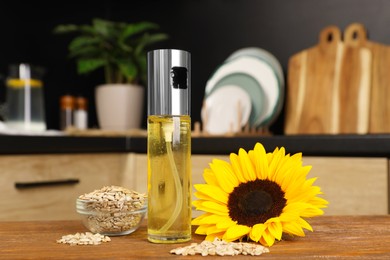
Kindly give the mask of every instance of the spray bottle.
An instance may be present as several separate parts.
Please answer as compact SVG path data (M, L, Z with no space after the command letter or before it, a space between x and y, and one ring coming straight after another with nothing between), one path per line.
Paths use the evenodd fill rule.
M176 243L189 241L191 237L191 129L190 106L190 53L181 50L167 49L162 49L148 52L148 117L147 121L148 145L148 241L156 243Z

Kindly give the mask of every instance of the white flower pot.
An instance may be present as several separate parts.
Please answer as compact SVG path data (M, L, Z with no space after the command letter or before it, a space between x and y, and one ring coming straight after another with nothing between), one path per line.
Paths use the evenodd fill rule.
M105 84L97 86L95 93L97 116L100 128L106 130L122 130L137 129L141 128L141 124L143 111L144 89L142 86L130 84Z

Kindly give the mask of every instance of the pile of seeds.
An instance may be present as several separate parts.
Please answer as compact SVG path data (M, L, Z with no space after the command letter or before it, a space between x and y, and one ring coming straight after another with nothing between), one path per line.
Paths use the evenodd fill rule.
M193 242L191 245L171 250L170 253L183 256L190 255L200 254L203 256L211 255L228 256L234 256L239 254L256 256L269 252L269 249L261 245L252 243L236 242L227 242L221 239L215 238L214 241L204 241L199 244Z
M97 233L98 234L92 234L91 232L88 232L84 233L79 233L62 236L62 238L56 241L59 243L74 245L98 245L102 243L103 242L108 242L112 240L107 236L102 235Z
M130 211L135 211L143 208L147 200L147 195L118 186L107 186L98 190L79 196L79 200L82 203L83 211L93 213L84 218L84 223L92 232L96 233L111 234L129 231L139 224L143 216L142 213L129 214ZM80 207L78 204L78 211Z

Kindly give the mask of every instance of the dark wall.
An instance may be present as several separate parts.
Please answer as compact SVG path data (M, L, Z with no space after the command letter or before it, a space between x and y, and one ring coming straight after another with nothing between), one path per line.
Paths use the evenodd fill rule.
M370 39L374 41L390 44L390 1L386 0L217 0L191 0L95 1L80 1L76 4L68 1L59 0L46 3L39 1L3 1L0 10L0 74L6 75L8 65L12 63L27 62L44 66L47 70L45 78L46 115L48 127L52 129L59 129L59 97L67 93L86 96L89 100L90 126L97 126L93 93L95 85L103 82L102 76L97 73L86 76L76 75L74 61L67 58L67 45L71 37L66 35L53 35L52 30L56 25L66 23L89 23L92 17L98 17L121 21L135 22L145 20L159 23L162 31L171 35L168 41L153 46L153 48L176 48L188 50L192 53L192 121L200 121L200 111L206 82L216 67L232 52L243 47L255 46L268 50L278 58L286 72L288 58L295 53L316 44L318 32L324 27L333 24L343 29L352 22L361 22L367 27ZM283 133L283 113L270 129L276 134ZM0 98L4 100L4 84L0 85Z

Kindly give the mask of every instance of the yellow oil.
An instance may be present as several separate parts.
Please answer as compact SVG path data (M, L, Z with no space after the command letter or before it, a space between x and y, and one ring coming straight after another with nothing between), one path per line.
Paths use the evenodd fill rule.
M148 218L148 240L155 243L175 243L189 241L191 238L191 120L189 116L148 116Z

